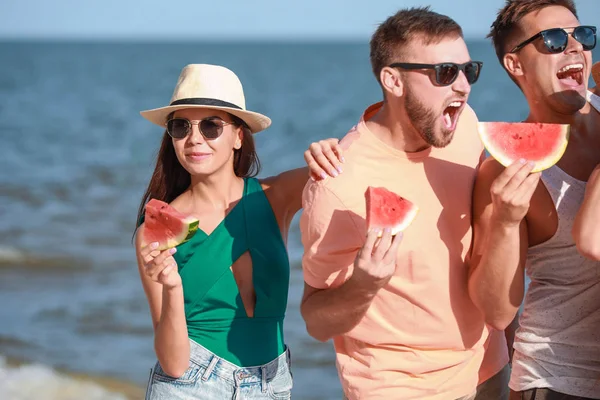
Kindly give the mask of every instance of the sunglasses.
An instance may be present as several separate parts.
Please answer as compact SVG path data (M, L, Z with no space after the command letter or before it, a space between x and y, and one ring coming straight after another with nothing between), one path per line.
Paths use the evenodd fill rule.
M452 84L457 78L461 70L464 73L468 83L472 85L478 80L483 63L479 61L470 61L462 64L450 63L427 64L409 63L392 63L389 67L409 70L426 69L431 69L435 70L435 80L437 85L442 86L447 86Z
M233 122L224 122L221 118L212 116L205 118L196 122L203 137L207 140L213 140L218 138L222 134L224 126L234 124ZM166 126L167 133L174 139L184 139L191 131L194 123L184 118L173 118L167 121Z
M530 43L541 37L548 52L554 54L564 52L568 44L569 33L564 28L551 28L540 32L519 44L510 51L510 53L514 53ZM573 29L573 31L570 35L581 44L584 50L587 51L594 49L596 45L596 27L592 26L579 26L574 28L565 28L568 29Z

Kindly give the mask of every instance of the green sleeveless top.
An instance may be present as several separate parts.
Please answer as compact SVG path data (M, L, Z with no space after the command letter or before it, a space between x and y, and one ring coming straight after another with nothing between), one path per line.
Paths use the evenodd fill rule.
M275 216L258 180L253 178L245 178L242 198L209 236L200 229L188 242L179 245L174 255L182 279L188 335L193 340L225 360L242 367L262 365L276 358L284 351L283 324L287 303L290 271L287 251ZM256 301L253 318L247 317L233 273L230 268L235 261L247 251L251 255L253 285L256 295Z

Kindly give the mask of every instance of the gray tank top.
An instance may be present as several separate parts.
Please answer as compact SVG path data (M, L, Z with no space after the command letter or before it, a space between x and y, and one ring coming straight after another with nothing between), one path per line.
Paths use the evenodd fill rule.
M542 173L542 180L553 200L558 214L558 229L554 236L544 243L531 247L527 255L526 273L531 282L526 294L519 328L515 336L513 363L510 387L516 391L547 387L562 393L600 400L600 262L585 259L577 250L571 232L574 219L584 197L586 182L573 178L555 165Z

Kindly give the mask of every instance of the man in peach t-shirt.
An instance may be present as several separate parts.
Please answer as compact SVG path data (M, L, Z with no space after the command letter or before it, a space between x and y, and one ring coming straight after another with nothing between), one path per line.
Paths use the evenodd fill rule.
M470 300L467 289L467 259L471 245L471 198L475 174L483 151L477 132L477 118L466 103L472 85L478 78L481 64L471 60L459 26L451 19L424 8L400 10L378 28L371 41L371 60L374 72L383 90L384 101L368 108L358 123L341 141L345 160L343 173L337 177L309 183L305 189L301 222L302 239L305 250L303 261L305 291L302 303L302 314L311 335L321 341L333 338L341 382L347 399L428 399L432 400L479 399L499 400L508 398L508 352L503 332L488 330L482 315ZM417 204L420 210L412 225L392 240L390 231L383 232L381 240L374 244L377 233L367 231L365 219L365 192L368 186L384 187Z

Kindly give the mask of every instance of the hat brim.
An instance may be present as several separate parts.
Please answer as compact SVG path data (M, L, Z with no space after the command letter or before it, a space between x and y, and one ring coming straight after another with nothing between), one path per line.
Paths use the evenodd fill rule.
M165 128L167 118L169 114L178 110L194 108L221 110L229 113L243 120L249 127L253 134L266 129L271 125L271 118L256 112L239 109L231 107L208 105L180 104L180 105L168 106L149 110L141 111L140 114L149 121L164 128Z

